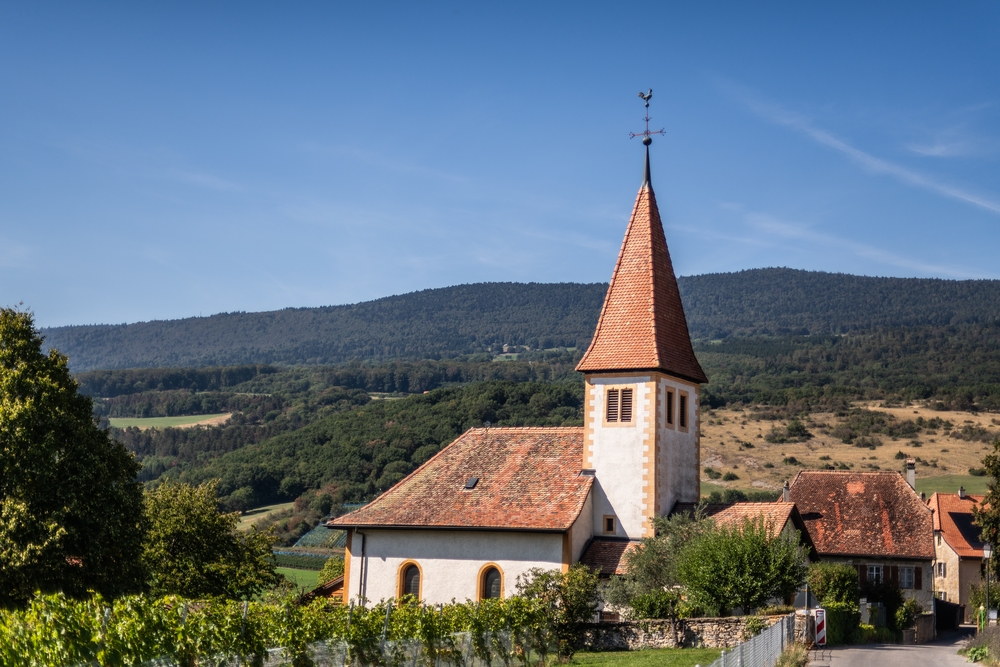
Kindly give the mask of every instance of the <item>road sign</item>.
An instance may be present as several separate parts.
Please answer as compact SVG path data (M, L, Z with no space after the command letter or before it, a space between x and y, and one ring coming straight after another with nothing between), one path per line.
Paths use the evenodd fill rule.
M815 642L817 646L825 646L827 642L827 637L825 617L825 610L821 609L815 609L814 612L816 625L815 626Z

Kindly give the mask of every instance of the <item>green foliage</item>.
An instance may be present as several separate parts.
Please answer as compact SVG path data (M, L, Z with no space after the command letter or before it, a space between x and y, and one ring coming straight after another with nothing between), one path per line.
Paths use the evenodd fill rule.
M333 580L344 575L345 569L345 559L341 557L334 557L327 560L320 572L318 580L320 584Z
M328 486L336 487L337 500L363 500L385 491L467 429L488 422L498 425L531 425L552 426L581 424L582 384L512 383L498 381L438 390L397 400L372 402L359 409L331 414L295 431L276 436L262 443L249 445L181 473L181 480L197 483L209 478L220 478L219 495L230 496L245 489L261 502L281 497L281 488L296 492Z
M518 595L529 601L539 602L549 615L548 622L557 644L558 657L565 660L572 656L580 639L583 625L592 621L597 608L598 600L597 588L599 580L598 573L578 563L570 567L567 572L534 568L524 575L518 575L517 586Z
M975 663L978 662L985 662L989 657L989 648L986 646L972 646L966 652L966 656L969 662Z
M722 477L722 481L734 481L739 479L738 475L728 470Z
M683 548L710 526L698 513L694 516L679 513L664 517L658 517L654 520L656 529L655 536L644 538L636 548L625 552L622 564L625 574L611 577L604 592L605 601L622 608L631 608L633 614L640 618L647 617L646 614L656 614L650 618L678 618L682 613L684 604L678 599L674 599L673 586L678 583L677 567Z
M795 612L796 610L795 606L782 604L780 605L772 605L763 607L758 610L758 613L763 616L778 615L787 615Z
M981 607L992 609L1000 608L1000 588L995 579L991 579L991 584L989 592L990 596L990 604L986 605L986 585L985 581L978 584L974 583L970 584L968 606L972 609L977 610Z
M177 594L192 597L217 596L249 600L280 581L271 551L274 539L272 534L260 532L255 528L242 532L237 529L239 518L238 513L223 514L217 511L216 492L217 482L209 481L197 487L168 481L146 494L146 505L149 527L141 559L150 572L150 588L157 594Z
M793 419L783 428L775 427L764 437L768 442L777 443L784 443L803 442L807 441L813 437L802 422L797 419Z
M858 627L857 642L855 643L866 644L875 643L878 639L878 634L874 625L861 623Z
M811 564L808 570L807 581L810 590L822 604L833 603L846 603L858 607L860 596L858 584L858 571L853 567L843 563L835 563L821 562Z
M772 534L772 530L762 519L745 521L742 525L732 527L716 526L699 534L684 547L677 564L678 579L687 587L690 594L710 610L724 615L737 606L748 613L761 607L772 597L787 599L793 594L806 576L805 555L799 543L798 534Z
M841 645L855 643L859 632L860 618L860 612L856 603L831 601L822 604L826 612L827 634L827 645Z
M741 641L745 642L760 634L769 627L766 620L758 616L748 616L745 621L743 630L740 637Z
M904 596L897 583L886 580L877 583L869 580L862 583L861 588L861 593L870 603L875 602L881 603L886 609L886 621L891 631L901 630L896 625L896 612L904 603Z
M809 662L809 652L803 644L798 643L794 643L785 648L775 664L775 667L806 667Z
M351 664L403 664L404 646L382 645L383 632L389 642L417 641L429 665L439 658L459 662L461 657L454 633L470 632L475 656L486 662L527 667L529 657L545 657L556 637L551 625L554 615L545 599L518 597L428 608L411 599L349 608L320 599L303 606L292 598L274 603L217 599L195 601L177 597L124 596L111 601L97 595L80 601L58 594L35 596L23 610L0 610L0 663L7 667L26 667L89 664L104 666L134 665L161 657L179 665L214 664L211 660L223 656L239 657L242 664L258 664L270 647L284 647L286 661L293 665L307 665L309 645L322 640L346 643ZM510 643L503 642L502 631L510 631Z
M274 552L273 556L276 564L279 567L320 571L330 558L311 554Z
M905 630L913 627L922 610L919 604L913 598L908 598L896 609L895 616L895 627L899 630Z
M721 503L750 502L773 502L781 496L781 491L771 491L751 490L747 491L736 489L727 489L722 492L714 491L705 499L709 503Z
M981 529L980 539L984 542L994 545L1000 544L1000 503L1000 438L993 445L992 451L982 461L982 467L989 478L988 489L983 502L975 504L973 508L974 523ZM990 574L994 582L998 580L996 563L999 559L991 557L988 566L991 570Z
M646 592L638 595L631 599L630 603L632 616L637 619L674 619L679 617L679 611L682 604L682 597L680 591L675 589Z
M76 383L69 375L66 357L53 350L45 355L31 313L5 308L0 309L0 606L25 602L35 590L67 592L79 596L91 588L112 596L139 589L143 578L139 557L143 529L142 490L134 481L138 468L133 456L94 424L91 399L78 393Z

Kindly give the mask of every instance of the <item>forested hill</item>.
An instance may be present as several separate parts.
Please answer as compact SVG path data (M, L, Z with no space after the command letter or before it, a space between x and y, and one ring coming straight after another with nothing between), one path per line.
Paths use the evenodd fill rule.
M295 309L256 313L227 313L208 317L118 325L71 326L44 330L48 344L69 355L72 370L252 364L332 364L352 360L444 358L495 350L504 344L538 347L583 347L590 340L607 285L487 283L421 291L353 305ZM778 268L684 277L678 279L693 338L714 339L733 336L846 333L905 326L1000 322L1000 280L952 281L933 279L875 278Z

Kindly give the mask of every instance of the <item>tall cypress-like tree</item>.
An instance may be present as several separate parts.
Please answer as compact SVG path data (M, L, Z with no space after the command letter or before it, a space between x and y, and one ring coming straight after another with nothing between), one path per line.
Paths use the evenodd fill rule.
M69 374L66 357L53 350L44 355L32 313L3 307L0 311L0 605L20 604L35 591L61 591L73 595L84 595L90 589L111 596L139 589L144 581L141 558L144 523L142 488L135 480L140 466L126 449L94 424L91 399L77 392L77 383Z

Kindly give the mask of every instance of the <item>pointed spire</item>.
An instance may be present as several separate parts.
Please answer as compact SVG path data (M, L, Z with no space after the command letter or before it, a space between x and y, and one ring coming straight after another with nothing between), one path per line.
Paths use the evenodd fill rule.
M659 371L697 383L708 381L694 354L678 287L650 179L648 145L647 143L644 176L608 290L594 337L589 348L577 368L580 372L625 371Z

